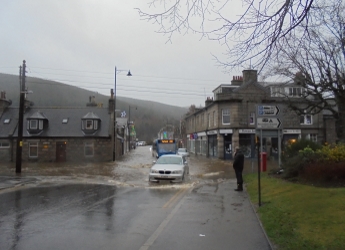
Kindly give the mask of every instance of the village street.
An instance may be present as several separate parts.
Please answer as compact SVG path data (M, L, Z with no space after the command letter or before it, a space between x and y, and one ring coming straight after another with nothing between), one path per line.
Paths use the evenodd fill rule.
M98 164L91 163L85 164L29 164L23 163L22 175L17 176L12 165L0 164L0 171L0 249L111 249L272 249L266 237L246 192L235 192L236 183L230 162L196 156L188 157L190 175L184 183L176 184L164 183L148 184L148 175L153 159L148 145L131 151L128 155L114 163ZM250 167L246 167L245 172L256 171Z

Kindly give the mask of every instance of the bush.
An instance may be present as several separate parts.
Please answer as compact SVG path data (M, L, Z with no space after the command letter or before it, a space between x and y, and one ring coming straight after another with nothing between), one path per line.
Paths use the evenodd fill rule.
M322 147L321 146L311 141L307 140L301 140L297 142L287 146L284 152L283 162L284 174L284 178L289 178L298 177L300 172L303 170L304 166L316 161L319 157L314 151L318 149Z
M320 158L320 161L327 162L345 162L345 144L337 144L339 145L331 146L323 146L322 148L317 150L316 152Z
M283 177L288 179L291 178L298 177L300 172L303 170L303 167L305 164L302 157L298 155L289 159L289 161L285 161L283 165L284 172L283 173Z
M288 161L293 157L298 155L300 150L303 150L308 147L309 148L313 150L314 152L317 150L322 148L322 146L316 143L309 140L303 139L301 139L294 143L290 144L284 148L284 151L282 155L282 160L283 162Z
M310 164L309 164L303 167L303 169L300 173L300 177L301 177L311 183L317 184L318 183L328 184L332 183L332 185L339 185L343 186L345 183L345 162L332 162L328 163L322 162L318 162Z
M304 142L299 145L294 146L292 145L288 147L288 154L292 157L288 158L285 158L283 163L284 173L285 178L301 177L306 180L316 182L330 182L337 181L344 183L345 181L345 145L341 144L333 146L325 146L321 147L310 144L314 149L308 145L302 149L299 148L303 147L300 145L306 145ZM300 150L296 153L297 148L298 149Z

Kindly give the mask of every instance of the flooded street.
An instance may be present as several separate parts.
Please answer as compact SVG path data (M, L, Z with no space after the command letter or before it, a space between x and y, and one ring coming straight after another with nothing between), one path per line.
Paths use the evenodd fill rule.
M234 249L265 250L271 249L246 193L233 191L236 184L232 163L193 155L188 158L190 174L183 183L171 183L167 181L151 184L148 180L148 175L154 159L147 145L131 151L129 154L113 163L58 164L54 163L23 163L21 175L15 175L15 165L0 164L0 184L4 180L11 185L0 188L0 249L34 250L57 249L103 249L146 250L175 249L222 250L231 245ZM244 172L251 172L251 167L246 167ZM252 233L248 235L248 227Z
M122 186L126 186L150 188L161 188L191 186L198 184L207 183L221 182L226 180L235 178L235 174L232 167L232 161L227 161L199 156L192 155L187 158L190 171L189 175L185 180L183 184L177 183L173 184L163 181L157 184L148 182L148 177L150 168L153 164L154 159L150 151L150 146L139 146L126 155L116 160L116 162L98 163L31 163L23 162L21 176L26 177L36 177L39 182L77 182L99 184L106 184ZM0 166L0 175L15 176L15 163L2 163ZM245 163L244 173L257 172L257 162L249 160Z

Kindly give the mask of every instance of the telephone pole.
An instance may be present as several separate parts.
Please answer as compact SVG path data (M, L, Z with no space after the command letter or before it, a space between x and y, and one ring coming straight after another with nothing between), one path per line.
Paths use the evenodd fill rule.
M23 136L23 123L25 95L25 84L26 62L27 61L23 60L23 64L20 68L20 100L19 113L18 134L17 138L16 157L16 173L21 173L22 156Z

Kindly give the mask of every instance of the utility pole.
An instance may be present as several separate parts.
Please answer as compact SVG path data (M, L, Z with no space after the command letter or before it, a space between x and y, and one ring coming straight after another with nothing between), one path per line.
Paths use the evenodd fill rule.
M21 173L22 155L22 149L23 143L22 139L23 135L23 123L25 94L25 84L26 62L27 61L23 60L23 65L20 69L20 101L19 114L18 133L17 137L16 158L16 173Z

